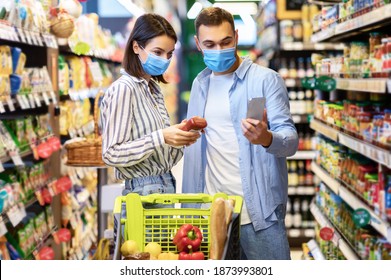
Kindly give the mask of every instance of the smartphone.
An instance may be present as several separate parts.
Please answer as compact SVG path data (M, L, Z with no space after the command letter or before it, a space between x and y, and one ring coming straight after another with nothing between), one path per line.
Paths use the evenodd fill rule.
M207 125L207 123L205 119L201 117L196 116L191 118L186 122L186 123L182 130L187 131L195 130L198 131L204 129Z
M262 122L265 105L265 101L266 101L265 97L254 97L256 98L251 98L248 102L247 114L247 118L256 119Z

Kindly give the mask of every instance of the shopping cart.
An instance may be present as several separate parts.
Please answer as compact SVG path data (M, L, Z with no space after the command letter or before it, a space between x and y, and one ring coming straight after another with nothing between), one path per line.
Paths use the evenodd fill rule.
M227 238L223 255L223 259L229 260L240 259L240 214L242 206L242 197L238 196L231 196L221 193L216 194L213 196L206 194L153 194L145 196L141 196L135 193L129 193L128 195L117 197L114 206L114 241L115 239L114 259L121 259L121 255L120 248L123 241L128 240L135 240L142 252L145 246L150 242L156 242L160 244L163 252L177 252L177 248L172 241L178 229L184 224L191 224L200 228L203 234L203 240L199 250L204 253L205 259L209 259L210 241L210 225L211 211L210 204L219 197L226 199L232 198L236 201L231 222L228 227ZM121 218L122 205L126 205L126 218ZM203 208L197 208L194 204L201 206L204 204ZM147 205L155 207L151 210Z

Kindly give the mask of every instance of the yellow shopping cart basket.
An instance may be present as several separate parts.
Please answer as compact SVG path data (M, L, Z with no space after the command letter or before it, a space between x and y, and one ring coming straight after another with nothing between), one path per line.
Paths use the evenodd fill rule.
M121 259L120 247L123 241L128 240L132 240L136 241L142 251L149 242L156 242L160 244L163 252L177 252L177 248L172 241L178 229L184 224L191 224L200 228L203 234L203 240L199 250L204 253L205 259L209 259L210 239L210 218L211 212L210 205L216 198L221 197L225 199L234 198L235 204L232 220L228 228L227 239L225 245L223 259L240 259L240 215L243 201L241 196L229 196L223 193L218 193L213 196L206 194L153 194L145 196L141 196L135 193L130 193L125 196L117 197L114 207L114 241L115 239L114 259ZM126 219L124 214L124 210L126 210Z

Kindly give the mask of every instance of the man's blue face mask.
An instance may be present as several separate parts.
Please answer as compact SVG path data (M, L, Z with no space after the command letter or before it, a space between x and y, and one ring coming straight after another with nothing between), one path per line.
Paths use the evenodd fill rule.
M139 47L148 54L148 56L145 62L143 62L140 57L140 60L143 68L146 73L152 76L158 76L163 74L167 69L170 63L171 59L166 59L162 57L160 57L146 51L143 47Z
M212 50L202 49L204 55L203 60L204 58L204 62L208 68L214 72L224 72L226 71L235 63L236 59L236 46L233 46L235 47L219 50Z

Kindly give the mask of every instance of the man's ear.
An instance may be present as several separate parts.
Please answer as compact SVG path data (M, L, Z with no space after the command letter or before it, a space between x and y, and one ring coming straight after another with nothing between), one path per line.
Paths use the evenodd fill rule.
M137 42L135 41L133 41L132 48L133 46L133 50L135 54L139 54L139 46Z
M200 48L200 43L196 35L194 35L194 39L198 50L201 51L202 51L201 46Z
M238 29L235 30L236 46L238 46L238 37L239 39L238 33Z

